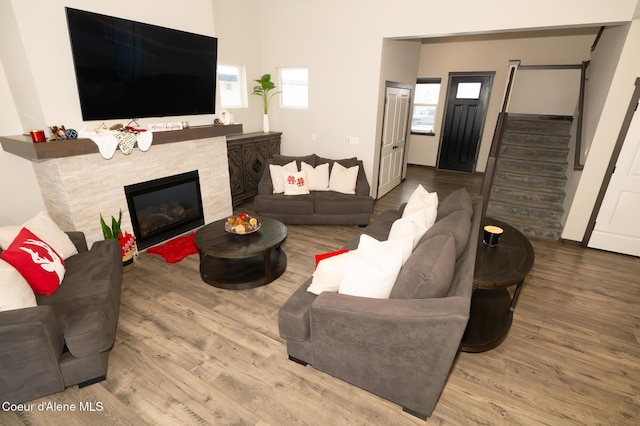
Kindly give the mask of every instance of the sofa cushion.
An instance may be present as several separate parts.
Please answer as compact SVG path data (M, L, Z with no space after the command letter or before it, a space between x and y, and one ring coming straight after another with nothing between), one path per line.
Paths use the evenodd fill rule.
M317 158L316 154L313 154L305 156L287 156L278 154L274 154L272 164L279 165L284 165L289 163L292 161L296 161L297 170L301 170L301 163L305 162L310 165L316 167L316 158Z
M389 232L393 222L401 217L400 211L392 209L388 209L380 214L380 216L364 229L362 232L373 237L381 241L388 239Z
M0 255L2 259L17 269L31 287L36 294L41 294L48 295L53 293L57 290L65 275L65 264L61 256L46 242L39 238L27 228L22 229L11 244Z
M394 221L389 232L388 239L396 239L411 236L413 237L413 244L414 249L427 230L427 227L424 214L420 211L417 211Z
M315 165L327 163L330 165L330 171L333 167L333 164L337 162L339 164L346 168L349 168L358 165L358 161L357 157L353 157L335 160L321 157L316 157L316 161Z
M257 195L254 199L254 207L257 212L267 212L270 214L313 215L314 211L314 194L304 194L293 197L282 194L273 194L271 195Z
M122 260L120 248L117 239L96 241L90 250L71 257L66 261L67 271L63 283L58 291L49 296L36 295L38 305L48 305L53 309L60 328L63 332L66 345L73 356L79 358L102 352L109 349L114 341L120 302L120 289L122 278Z
M36 306L36 299L33 291L22 275L12 266L8 263L0 259L0 311L19 309Z
M343 275L346 262L357 254L357 250L351 250L323 260L319 262L312 276L312 280L307 290L308 291L315 294L319 294L323 292L337 292L343 279Z
M450 235L454 237L457 258L463 253L468 241L471 225L471 218L466 210L459 210L450 214L444 218L438 221L427 231L418 244L421 244L427 240L438 235Z
M363 234L357 250L349 252L349 256L344 264L343 276L338 291L339 293L353 296L384 299L388 298L395 283L403 262L403 249L400 244L390 244L386 241L382 242Z
M356 187L359 170L359 165L355 165L351 167L347 168L343 166L338 162L335 162L330 172L329 183L329 189L340 193L349 194L356 194Z
M329 191L329 163L321 164L314 167L302 161L301 166L301 171L306 172L308 186L310 191Z
M269 175L270 173L273 189L273 193L278 194L284 192L284 180L283 173L287 171L290 172L297 172L297 167L295 161L292 161L283 165L269 164Z
M342 249L336 251L319 254L315 254L315 263L316 267L317 267L320 261L339 255L345 253L349 251L348 249Z
M463 187L453 192L442 201L439 203L438 210L437 221L445 217L455 211L462 210L466 210L471 218L473 215L473 207L471 198L465 187Z
M65 259L77 253L77 249L66 233L62 231L58 225L51 219L47 212L43 210L21 225L0 227L0 246L6 249L9 245L16 237L22 228L27 228L34 234L47 243L59 254Z
M439 235L428 240L419 245L401 269L396 282L390 294L390 298L404 298L408 299L429 298L437 298L446 296L449 290L454 275L456 259L454 238L449 235Z
M315 201L315 213L323 215L358 214L361 213L370 213L373 208L373 198L366 196L361 196L338 193L333 191L323 192L319 191L314 193Z
M428 229L435 223L438 211L438 198L437 193L434 192L430 193L420 184L413 192L405 206L402 215L403 217L411 214L417 211L422 211L425 216L425 222Z
M309 194L310 192L308 187L306 173L303 171L296 172L284 171L283 170L282 175L284 183L284 194L289 196L294 195L300 195Z

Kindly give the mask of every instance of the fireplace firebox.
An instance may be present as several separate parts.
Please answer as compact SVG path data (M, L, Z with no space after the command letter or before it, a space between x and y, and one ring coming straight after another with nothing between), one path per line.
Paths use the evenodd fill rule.
M193 171L126 186L124 188L133 228L139 250L144 249L185 232L203 225L204 219L198 171Z

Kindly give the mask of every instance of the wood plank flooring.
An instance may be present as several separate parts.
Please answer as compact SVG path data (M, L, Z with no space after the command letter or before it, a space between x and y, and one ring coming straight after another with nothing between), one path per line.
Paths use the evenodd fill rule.
M197 256L191 256L177 264L167 265L161 257L142 253L132 271L125 273L117 339L111 354L107 380L82 389L74 387L36 401L33 412L0 412L0 424L5 425L219 425L417 425L425 422L402 412L398 406L316 370L288 361L284 341L278 336L277 310L295 289L314 271L313 254L339 248L360 230L356 227L324 226L289 226L289 236L284 246L289 262L285 274L269 285L244 291L220 290L200 281ZM489 353L460 353L434 413L426 423L447 425L637 425L640 411L640 259L546 240L531 240L536 252L536 263L523 288L510 333L503 344ZM482 177L412 166L404 183L375 203L375 215L406 200L419 182L442 197L463 185L477 194ZM60 410L37 411L39 402L64 404ZM80 404L92 403L93 411L80 411ZM240 209L251 210L250 203Z

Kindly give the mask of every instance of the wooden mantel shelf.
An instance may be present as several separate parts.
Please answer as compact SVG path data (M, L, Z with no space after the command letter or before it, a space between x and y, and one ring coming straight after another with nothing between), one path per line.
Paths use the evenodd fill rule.
M81 138L71 140L67 139L42 143L32 143L30 135L18 135L14 136L0 136L0 143L4 151L32 161L74 156L95 153L99 153L98 147L91 139ZM152 145L171 143L215 137L220 137L243 132L241 123L223 126L196 126L188 129L162 132L154 132Z

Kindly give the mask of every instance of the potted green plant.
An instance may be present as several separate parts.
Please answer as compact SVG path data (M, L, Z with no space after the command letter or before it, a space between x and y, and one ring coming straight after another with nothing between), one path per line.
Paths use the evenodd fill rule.
M253 81L260 84L253 87L252 94L261 96L263 101L263 132L269 132L269 126L268 111L269 103L272 97L281 92L281 91L270 93L276 89L276 85L271 80L271 74L265 74L259 79Z
M121 209L117 220L112 215L111 220L111 226L107 225L101 213L100 214L100 222L105 240L110 239L118 239L121 250L123 261L123 270L126 271L133 268L134 257L137 250L135 238L132 234L127 232L123 233L121 229L122 215Z

